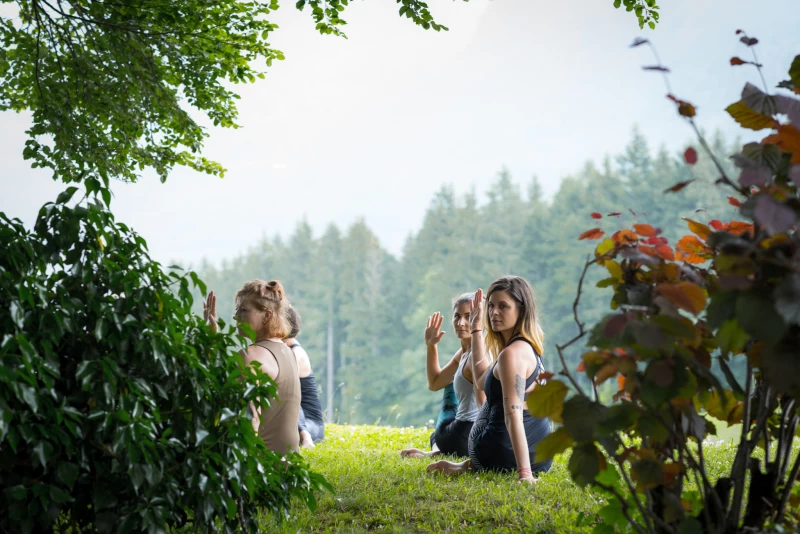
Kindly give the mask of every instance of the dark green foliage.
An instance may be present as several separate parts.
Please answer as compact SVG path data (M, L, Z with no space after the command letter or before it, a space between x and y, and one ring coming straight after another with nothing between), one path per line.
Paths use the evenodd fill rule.
M77 188L71 187L55 202L43 206L32 233L0 212L0 333L0 511L0 532L50 531L60 514L82 527L91 524L101 532L159 532L192 522L201 532L224 527L229 533L240 525L247 532L255 530L257 509L285 514L292 496L315 505L313 491L327 484L295 453L282 459L266 449L253 430L248 402L260 399L265 410L275 393L274 383L256 368L244 373L237 347L242 345L229 327L214 335L192 311L192 289L206 290L195 273L167 272L149 258L144 240L119 222L94 199L71 207L67 203Z

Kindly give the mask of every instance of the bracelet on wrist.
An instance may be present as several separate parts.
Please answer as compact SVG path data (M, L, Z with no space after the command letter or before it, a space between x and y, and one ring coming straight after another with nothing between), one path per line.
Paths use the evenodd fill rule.
M532 477L532 473L531 468L520 468L522 469L518 469L519 479L521 480L527 478Z

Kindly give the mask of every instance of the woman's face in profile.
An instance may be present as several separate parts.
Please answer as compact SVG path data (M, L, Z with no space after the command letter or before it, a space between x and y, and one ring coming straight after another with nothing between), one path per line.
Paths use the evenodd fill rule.
M237 323L239 325L243 323L247 324L258 334L263 327L266 317L266 311L259 310L251 300L244 298L237 303L236 311L234 315L234 319ZM239 326L238 331L240 335L246 335Z

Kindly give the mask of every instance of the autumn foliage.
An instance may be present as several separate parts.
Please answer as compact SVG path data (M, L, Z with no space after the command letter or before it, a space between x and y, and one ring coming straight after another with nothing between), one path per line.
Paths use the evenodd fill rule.
M800 395L800 245L796 227L800 213L800 100L790 93L800 94L800 54L773 95L747 83L740 100L726 110L743 128L768 131L760 142L748 144L732 157L740 176L728 176L696 126L696 107L670 94L679 115L693 127L700 145L720 173L717 183L740 218L731 221L686 219L687 234L672 244L653 226L639 222L626 228L618 211L600 220L597 212L590 214L598 226L581 234L579 239L600 239L581 276L575 307L578 335L557 348L565 369L531 394L527 403L533 416L548 417L563 425L537 447L537 461L570 450L569 470L576 484L597 488L610 502L600 513L600 532L630 528L638 532L752 532L779 527L793 531L800 527L800 493L794 483L800 470L800 456L791 448L800 417L796 402ZM727 474L713 480L704 459L703 442L720 425L742 425L735 460ZM579 320L578 305L587 270L598 266L608 272L597 286L612 288L611 313L590 329ZM563 350L585 337L589 342L577 369L566 368ZM597 389L607 382L615 385L612 403L603 403ZM753 51L753 62L734 57L730 65L761 69ZM695 165L699 155L691 146L683 153L686 164ZM759 41L739 31L741 43L751 49ZM673 194L695 182L690 179L664 191ZM660 65L646 68L666 75L669 70ZM633 46L652 44L640 38Z

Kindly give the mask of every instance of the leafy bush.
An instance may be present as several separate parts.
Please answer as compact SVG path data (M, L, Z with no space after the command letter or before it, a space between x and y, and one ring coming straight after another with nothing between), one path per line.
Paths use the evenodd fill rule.
M536 454L546 458L571 448L569 467L574 482L597 488L610 498L596 532L611 532L628 526L638 532L750 532L779 527L794 530L800 525L800 495L795 483L800 467L800 457L793 445L800 415L796 402L800 393L800 240L795 227L800 216L800 101L789 94L770 95L747 83L741 100L726 109L741 126L754 130L773 130L759 143L750 143L732 157L741 172L737 179L727 175L695 124L696 109L691 103L669 95L720 172L717 184L733 193L729 200L748 221L687 221L691 234L680 239L673 247L648 223L622 227L598 245L592 260L586 263L574 307L579 335L557 349L564 363L563 349L588 335L589 348L576 372L587 374L593 389L586 393L565 364L562 374L577 393L567 400L569 386L562 380L552 380L528 397L533 414L551 417L564 425L543 442ZM604 267L609 275L597 285L614 288L610 307L616 311L588 330L577 315L580 295L586 271L594 264ZM711 480L702 441L717 428L709 417L729 426L742 425L734 461L727 475ZM781 88L800 93L800 59L797 55ZM616 377L618 389L611 402L603 402L597 388ZM600 227L585 231L579 239L601 239L606 232ZM761 67L753 50L753 61L731 58L731 64ZM688 165L697 162L697 152L691 147L684 153ZM744 44L751 49L759 41L738 31ZM691 185L690 179L666 190L666 195ZM668 72L661 64L646 69ZM639 38L633 46L650 44ZM720 370L719 378L711 369L716 364Z
M144 240L119 222L97 200L66 205L77 188L72 187L42 208L32 233L0 212L0 332L0 513L0 532L50 531L60 515L80 529L90 524L102 532L156 532L194 522L198 530L257 530L256 510L263 507L277 514L286 513L291 497L298 497L314 507L314 490L327 485L321 476L310 473L304 460L295 453L282 458L266 449L253 430L248 401L267 407L275 392L274 382L257 369L244 373L236 347L242 345L230 326L215 335L190 310L192 285L206 291L194 273L167 272L149 258Z

